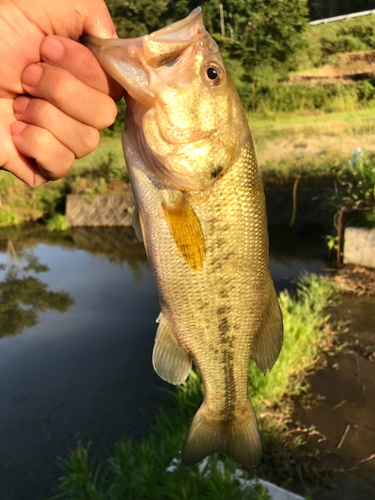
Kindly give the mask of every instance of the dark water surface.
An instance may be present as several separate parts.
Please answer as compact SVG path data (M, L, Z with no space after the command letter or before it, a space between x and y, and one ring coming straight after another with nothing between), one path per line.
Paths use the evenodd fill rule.
M36 229L0 236L0 394L0 500L44 500L53 494L60 472L56 464L56 456L66 457L69 450L74 448L80 439L85 445L91 438L94 455L109 449L120 437L138 436L162 396L156 388L165 385L153 372L151 358L159 307L142 244L137 241L131 229L78 229L63 237L48 235L42 230ZM271 270L278 292L289 285L303 270L319 272L325 267L319 238L315 235L311 243L306 235L296 238L291 232L271 231Z

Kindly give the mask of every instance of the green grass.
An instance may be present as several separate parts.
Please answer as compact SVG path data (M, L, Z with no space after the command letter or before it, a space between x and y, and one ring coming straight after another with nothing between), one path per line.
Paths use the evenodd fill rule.
M66 231L68 228L66 217L65 215L57 213L54 213L47 221L47 229L50 231Z
M238 478L252 478L254 471L238 471L237 467L230 458L213 456L199 465L187 469L180 462L180 450L193 416L203 400L203 389L199 375L193 370L186 383L170 393L140 442L122 441L117 444L111 456L104 459L99 463L90 459L89 448L80 445L64 460L60 461L64 475L59 485L59 498L66 500L123 500L170 500L199 499L216 500L267 499L261 488L242 490ZM305 376L315 368L327 341L327 335L323 328L325 321L324 311L335 289L323 279L312 274L301 279L296 296L283 292L280 296L280 304L284 315L285 331L284 348L273 370L265 378L251 361L250 367L249 392L259 417L264 447L263 458L255 473L266 479L272 480L287 487L302 472L306 480L316 481L316 466L312 467L312 459L307 460L301 436L290 432L290 397L305 394L308 390Z
M118 177L125 173L126 167L121 142L121 136L119 135L113 137L101 136L100 145L93 153L81 159L76 160L74 164L74 171L70 174L76 176L81 176L85 174L89 171L102 170L106 170L112 165L116 171L119 170ZM116 178L115 172L113 172L109 175Z
M363 109L353 112L319 113L254 113L248 114L249 125L253 137L264 185L268 187L292 186L297 176L301 177L299 187L321 186L334 188L337 183L337 174L352 155L354 150L359 147L364 150L368 150L372 159L375 152L375 116L373 111L369 109Z

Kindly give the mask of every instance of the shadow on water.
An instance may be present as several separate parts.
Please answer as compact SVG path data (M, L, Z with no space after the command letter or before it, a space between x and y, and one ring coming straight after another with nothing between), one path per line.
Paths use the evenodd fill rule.
M320 274L324 271L327 252L322 228L317 227L302 233L297 232L290 228L286 227L271 226L269 230L270 254L270 268L275 287L278 293L285 289L293 291L298 278L303 272L316 273Z
M0 310L2 314L0 325L0 500L44 500L51 495L60 473L56 463L56 456L64 457L81 440L84 444L92 439L92 452L99 455L124 436L139 436L147 420L143 412L153 413L162 396L156 388L166 386L153 371L151 359L159 307L143 244L138 241L130 228L76 228L64 233L48 233L44 228L37 227L20 230L0 231ZM281 231L270 228L271 255L270 264L277 291L289 287L303 270L319 272L324 268L324 245L316 249L307 236L296 236L292 231Z

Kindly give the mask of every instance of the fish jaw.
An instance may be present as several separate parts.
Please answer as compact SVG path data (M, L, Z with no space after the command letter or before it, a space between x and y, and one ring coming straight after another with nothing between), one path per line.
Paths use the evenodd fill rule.
M207 33L202 22L202 11L199 6L186 18L144 37L129 39L102 39L90 36L82 37L82 43L92 51L100 63L112 77L120 83L133 99L147 108L151 107L156 96L151 89L153 80L161 81L165 79L166 73L185 50L198 41ZM169 71L172 75L174 79L174 71Z
M142 65L134 56L142 50L142 38L130 39L102 39L90 36L82 37L82 42L93 52L101 65L108 73L111 76L120 83L133 99L149 108L154 101L155 97L149 88L147 74Z

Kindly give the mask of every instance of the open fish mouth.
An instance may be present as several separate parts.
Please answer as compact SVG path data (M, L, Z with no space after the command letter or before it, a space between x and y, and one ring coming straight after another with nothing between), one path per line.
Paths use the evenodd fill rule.
M155 99L155 94L153 90L153 83L163 80L175 78L177 73L189 72L187 65L190 53L188 49L200 42L207 36L202 17L202 9L198 7L190 13L188 17L153 33L142 37L130 39L104 39L88 36L82 37L82 43L92 51L100 63L113 78L118 81L135 100L147 107L151 107Z

